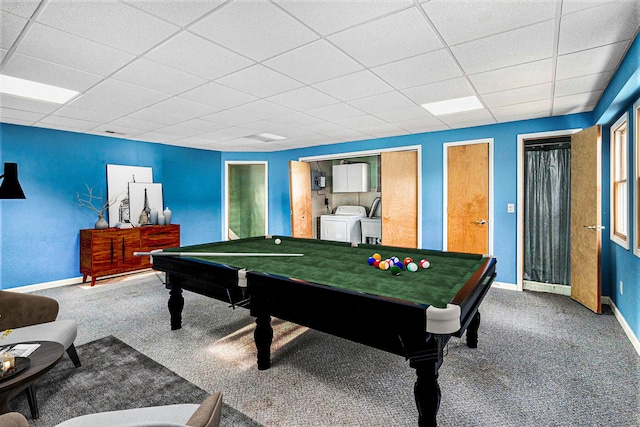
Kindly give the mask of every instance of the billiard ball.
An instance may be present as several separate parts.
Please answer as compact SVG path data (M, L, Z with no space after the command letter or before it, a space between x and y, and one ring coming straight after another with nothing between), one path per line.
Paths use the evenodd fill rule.
M418 269L418 265L413 262L409 262L406 267L408 271L412 272L416 272Z
M428 269L430 266L430 262L427 260L424 259L420 261L420 267L424 269Z
M373 264L373 265L375 268L379 268L379 266L380 260L378 260L376 259Z
M384 270L388 270L389 268L389 263L388 265L387 261L380 261L379 264L379 269Z
M399 266L398 265L394 265L394 266L390 268L392 275L400 275L401 270Z
M281 239L277 238L276 237L275 241L274 241L276 245L280 245L281 243Z
M375 253L371 256L374 258L379 261L382 259L380 254L379 253Z
M400 270L404 269L405 265L402 262L398 261L393 264L398 267Z
M413 259L409 257L405 257L403 262L405 266L414 261L413 260Z
M372 265L373 266L376 260L374 257L369 257L367 261L369 265Z

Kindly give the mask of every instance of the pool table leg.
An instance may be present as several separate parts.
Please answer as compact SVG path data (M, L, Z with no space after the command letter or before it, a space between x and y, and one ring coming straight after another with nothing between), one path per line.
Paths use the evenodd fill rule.
M476 310L476 313L470 322L467 329L467 346L470 348L477 348L478 344L478 331L481 319L480 312Z
M268 315L258 315L256 318L256 328L254 332L254 338L257 350L257 354L258 370L264 370L269 369L270 365L270 349L273 338L273 329L271 325L271 317Z
M181 329L182 316L181 315L184 305L184 299L182 295L182 288L174 283L171 284L170 297L168 303L168 307L170 312L171 322L171 330L176 330Z
M438 371L439 363L436 359L430 361L425 361L415 362L412 364L416 371L417 379L414 388L414 394L419 416L417 424L421 427L437 427L436 416L439 408L441 397L441 391L438 382Z

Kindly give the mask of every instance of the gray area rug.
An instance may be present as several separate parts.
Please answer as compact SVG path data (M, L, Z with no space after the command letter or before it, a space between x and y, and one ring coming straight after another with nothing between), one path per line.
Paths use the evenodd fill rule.
M93 413L116 410L181 403L200 403L210 394L114 337L110 336L79 346L77 350L83 367L75 368L66 354L56 366L37 382L37 394L40 416L39 420L32 420L25 393L23 393L13 399L11 403L13 409L27 416L31 427L48 427L77 416ZM224 403L222 414L221 426L235 426L258 427L262 425Z

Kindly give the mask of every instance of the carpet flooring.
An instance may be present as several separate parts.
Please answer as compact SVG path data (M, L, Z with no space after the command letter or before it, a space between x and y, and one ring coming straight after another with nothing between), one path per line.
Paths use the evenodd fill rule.
M66 354L59 363L37 383L37 396L40 416L38 420L31 419L27 399L24 393L14 398L11 403L12 409L27 416L31 427L44 427L53 426L65 420L82 415L107 411L182 403L200 403L210 394L112 336L108 336L80 346L76 349L82 361L82 367L76 369ZM258 423L225 404L222 411L221 426L261 427Z
M267 427L356 426L417 426L417 412L413 397L415 372L403 358L282 321L276 328L271 370L257 371L255 364L255 347L251 342L254 320L245 309L231 309L227 304L184 291L183 329L171 332L167 307L168 291L162 283L163 275L149 272L115 279L100 280L96 286L74 285L35 292L55 298L61 303L59 318L75 318L78 322L77 345L112 335L206 391L222 390L226 404ZM467 349L464 338L450 340L439 378L443 397L437 419L442 427L529 426L640 426L640 358L609 309L598 316L564 295L490 289L481 308L482 318L477 349Z

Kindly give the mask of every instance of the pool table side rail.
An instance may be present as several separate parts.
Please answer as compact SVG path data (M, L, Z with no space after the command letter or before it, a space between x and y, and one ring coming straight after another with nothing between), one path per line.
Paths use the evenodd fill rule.
M495 257L487 257L479 270L475 272L452 299L450 303L461 307L460 324L460 329L454 336L460 337L464 332L473 318L496 276L496 267L497 261Z

